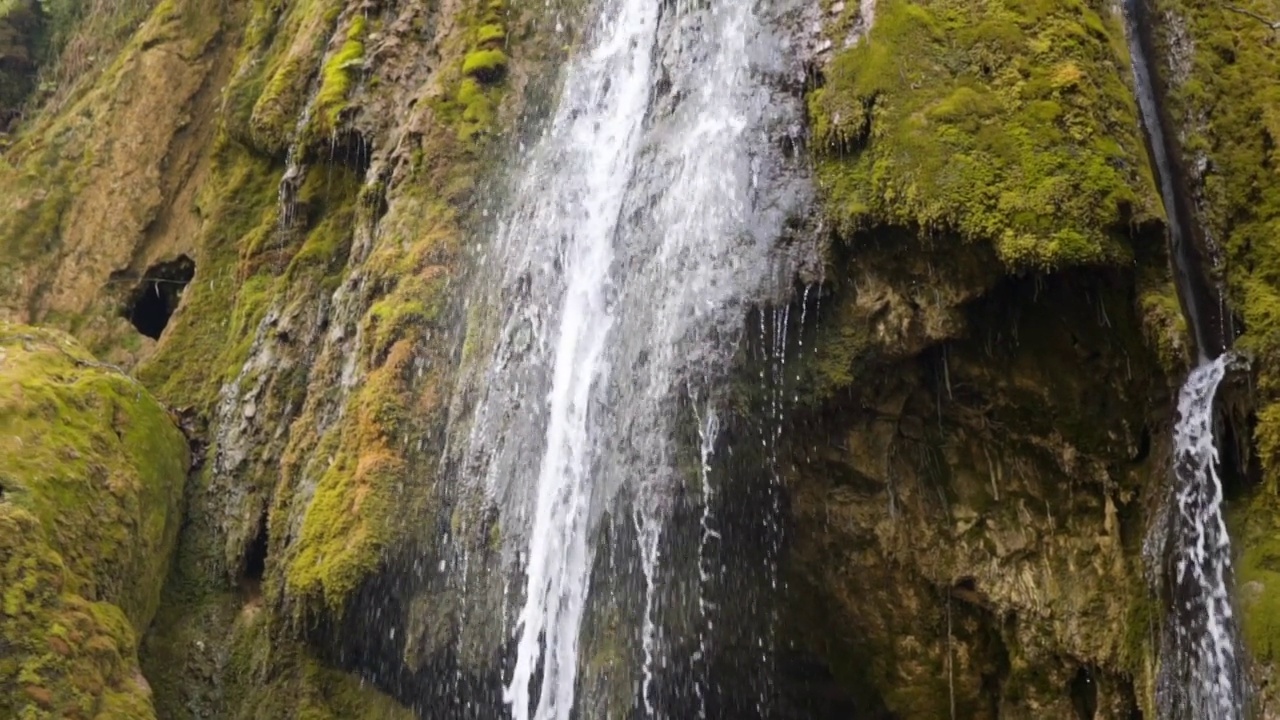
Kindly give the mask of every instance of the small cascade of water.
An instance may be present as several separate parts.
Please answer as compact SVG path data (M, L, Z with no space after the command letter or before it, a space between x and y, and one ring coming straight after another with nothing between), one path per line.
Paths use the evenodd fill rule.
M293 139L287 149L285 170L278 185L277 196L279 211L277 227L280 232L287 232L292 229L296 218L295 214L297 194L299 188L305 178L306 168L301 159L303 150L300 138L305 137L305 130L310 122L314 98L319 90L319 81L314 81L311 86L303 111L295 124Z
M1162 703L1170 716L1209 720L1240 720L1245 717L1245 691L1242 665L1237 648L1237 631L1230 598L1231 548L1222 510L1223 488L1218 473L1218 455L1213 432L1213 399L1233 356L1229 354L1195 368L1182 388L1178 403L1179 418L1174 431L1174 467L1175 491L1168 550L1172 567L1172 623L1161 659L1172 666L1162 679Z
M1197 227L1177 155L1177 146L1164 127L1159 89L1151 64L1151 32L1145 0L1123 0L1123 11L1139 109L1168 222L1169 246L1177 289L1198 354L1198 365L1183 384L1178 401L1179 418L1174 430L1173 489L1163 549L1169 566L1166 588L1170 606L1162 639L1158 700L1163 720L1242 720L1246 715L1246 686L1230 594L1231 547L1222 511L1223 489L1218 473L1218 454L1213 431L1214 397L1234 357L1227 351L1231 338L1226 325L1227 312L1204 276L1205 261L1196 242Z

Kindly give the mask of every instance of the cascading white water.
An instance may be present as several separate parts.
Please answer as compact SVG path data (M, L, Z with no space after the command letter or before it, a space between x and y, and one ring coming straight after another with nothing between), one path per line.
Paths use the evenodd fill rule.
M795 271L777 245L785 221L807 203L807 183L788 173L781 149L801 110L793 98L780 97L761 77L785 65L775 39L761 28L750 0L666 4L652 0L601 0L594 10L597 21L566 69L558 107L547 129L527 154L525 171L486 259L500 278L490 300L503 324L479 391L463 466L469 475L485 478L488 494L502 513L502 531L525 574L516 622L517 646L504 694L514 720L566 720L574 709L581 629L591 590L595 530L620 496L630 505L646 595L639 630L643 657L638 694L642 709L653 717L658 631L653 615L663 529L679 479L673 435L676 400L694 384L713 380L728 369L749 303L780 297Z
M1183 678L1178 687L1166 687L1165 692L1177 693L1179 697L1166 699L1166 707L1178 707L1177 714L1201 720L1239 720L1244 717L1243 675L1236 647L1236 632L1228 585L1231 572L1230 543L1222 511L1223 489L1217 470L1218 456L1213 430L1213 399L1233 356L1228 354L1194 369L1181 390L1178 405L1179 418L1174 435L1175 502L1170 551L1173 575L1173 656L1163 660L1176 666L1173 676Z
M532 214L509 225L505 232L540 244L556 244L565 285L555 336L545 447L539 472L526 567L525 603L518 619L519 639L514 670L504 697L517 720L530 718L531 683L540 660L543 664L541 690L532 716L541 720L568 718L573 702L579 629L586 600L591 562L588 541L592 465L598 441L588 416L592 388L608 376L604 348L613 320L614 308L606 294L615 236L637 150L651 83L653 45L659 6L650 2L626 1L598 32L599 42L570 68L560 108L542 149L551 177L543 177L536 169L528 176L548 185L526 189L541 201L528 209Z

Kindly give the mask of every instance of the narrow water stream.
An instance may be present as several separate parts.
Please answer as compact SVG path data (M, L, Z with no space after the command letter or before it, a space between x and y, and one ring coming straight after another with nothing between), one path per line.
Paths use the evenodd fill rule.
M1176 144L1166 125L1160 85L1153 69L1152 25L1144 0L1124 0L1123 8L1139 107L1168 222L1169 246L1177 290L1199 359L1180 391L1173 442L1173 482L1166 549L1166 624L1162 637L1157 695L1160 720L1241 720L1246 717L1247 695L1237 628L1231 598L1231 546L1223 514L1223 488L1219 473L1219 458L1214 433L1214 398L1233 358L1221 300L1209 283L1202 233L1198 230Z
M1227 317L1218 293L1209 280L1211 269L1204 250L1203 232L1198 226L1176 139L1170 134L1162 102L1163 94L1152 66L1154 55L1151 20L1145 0L1123 0L1126 34L1131 57L1136 93L1153 169L1157 177L1167 220L1170 253L1179 295L1201 365L1229 349L1231 337L1227 327Z

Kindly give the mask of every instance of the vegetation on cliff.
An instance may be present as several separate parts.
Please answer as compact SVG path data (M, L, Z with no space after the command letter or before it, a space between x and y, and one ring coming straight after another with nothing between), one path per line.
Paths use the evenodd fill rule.
M197 476L193 489L200 501L172 594L174 607L148 645L156 678L168 704L176 707L194 684L182 665L219 667L211 689L194 702L239 716L277 716L305 678L320 677L315 658L331 641L308 645L310 627L343 622L358 591L385 571L388 554L408 542L434 542L415 521L432 513L434 448L419 442L440 432L450 348L430 341L447 330L448 281L456 274L463 221L482 167L484 143L499 120L504 78L490 74L480 82L465 71L467 53L504 46L508 11L503 3L490 1L458 8L457 24L428 25L425 8L403 8L397 16L320 3L255 8L227 90L226 114L212 150L209 179L198 199L201 215L210 219L197 246L197 276L165 342L138 372L167 399L205 409L210 420L211 461ZM398 37L381 31L388 26L439 30L432 47L449 60L423 77L405 77ZM226 586L257 572L247 607L262 609L252 628L232 607L244 600ZM373 137L404 132L392 153L369 154ZM273 690L226 697L245 676ZM266 568L249 569L245 557L261 542ZM224 626L234 618L233 640L212 639L208 628ZM300 45L298 33L320 27L319 35ZM298 86L311 82L314 93L291 99ZM256 658L248 675L238 659L246 653ZM193 653L190 638L207 642L208 652ZM376 703L365 703L364 717L379 717ZM293 149L292 164L282 165L285 148ZM390 105L396 113L369 110Z
M405 441L431 434L439 422L448 347L429 345L428 336L443 329L446 289L461 236L460 221L479 174L480 149L499 120L505 73L466 67L469 52L503 53L509 12L502 1L454 7L458 22L437 25L437 8L387 9L337 1L221 3L179 0L157 4L148 20L95 80L92 93L69 98L74 112L54 103L19 134L0 170L0 316L30 318L72 329L123 363L147 358L136 370L141 382L209 427L208 460L193 477L180 558L145 662L166 716L204 709L244 717L292 712L321 681L358 682L319 667L302 628L339 618L350 595L378 571L388 547L414 530L404 504L428 502L431 478L410 472L416 454ZM152 259L176 251L194 259L195 277L153 355L121 319L115 276L134 277ZM333 714L381 717L371 691L325 701ZM371 173L370 137L394 133L402 138ZM450 60L441 67L420 67L413 52L425 41ZM129 190L110 211L97 205L106 183ZM145 78L147 97L133 102L129 73ZM265 610L250 624L235 610L242 605ZM438 35L401 49L400 40L421 32ZM366 62L373 52L382 53L377 73ZM247 653L257 658L250 668L234 659ZM224 696L242 681L240 698ZM135 143L147 151L119 155ZM98 21L91 12L76 27Z
M1275 31L1257 19L1215 3L1175 0L1168 7L1177 24L1166 41L1181 58L1172 72L1182 74L1171 83L1170 99L1177 111L1188 161L1192 163L1201 186L1201 209L1209 238L1222 249L1223 272L1230 303L1243 322L1243 333L1236 344L1253 358L1258 372L1258 409L1257 445L1269 485L1274 493L1280 473L1280 346L1280 192L1280 178L1274 168L1280 161L1280 49L1276 48ZM1258 14L1280 15L1270 2L1242 3Z

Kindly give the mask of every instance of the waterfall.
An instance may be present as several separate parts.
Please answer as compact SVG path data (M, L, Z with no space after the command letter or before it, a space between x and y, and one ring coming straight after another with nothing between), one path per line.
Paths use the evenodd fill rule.
M504 544L516 569L514 655L503 694L514 720L566 720L575 709L582 624L590 598L597 531L605 515L617 516L626 502L645 582L642 616L634 619L643 650L637 702L647 716L658 715L650 696L661 681L655 603L664 530L681 478L675 459L674 423L679 399L725 375L737 347L748 307L785 296L796 270L791 251L780 247L785 222L807 204L807 186L784 157L783 141L799 127L800 105L767 85L768 76L785 66L779 44L754 14L752 0L720 0L711 4L644 0L598 0L582 47L565 69L558 107L541 137L524 153L523 168L484 260L495 278L487 301L501 326L479 390L462 466L501 511Z
M1157 691L1161 719L1242 720L1246 715L1246 689L1230 595L1231 547L1222 511L1223 489L1218 473L1218 455L1213 430L1214 396L1233 357L1227 350L1231 340L1221 299L1205 278L1205 260L1176 145L1164 127L1160 90L1151 66L1153 43L1144 0L1124 0L1123 8L1139 109L1168 222L1169 246L1178 293L1197 350L1198 363L1182 387L1178 402L1179 418L1174 430L1173 491L1166 528L1165 553L1169 568L1166 582L1169 610L1161 647L1161 667Z
M1195 369L1184 384L1178 400L1179 417L1174 434L1174 503L1170 520L1171 622L1162 653L1161 703L1165 717L1185 717L1200 720L1238 720L1245 717L1245 691L1241 660L1236 647L1237 633L1230 599L1231 549L1222 511L1223 489L1217 472L1218 456L1213 431L1213 401L1232 356L1228 354Z

